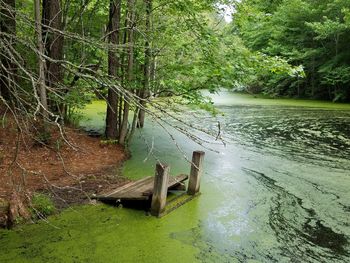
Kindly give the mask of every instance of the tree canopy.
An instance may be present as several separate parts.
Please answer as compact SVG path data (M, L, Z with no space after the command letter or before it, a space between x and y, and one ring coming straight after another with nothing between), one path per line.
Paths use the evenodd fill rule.
M95 0L1 0L0 21L1 87L0 91L1 101L14 114L25 115L60 126L63 120L71 119L73 111L87 103L93 96L107 100L106 137L125 145L137 127L142 128L146 113L152 114L147 106L156 96L178 96L182 102L199 104L204 100L201 90L206 89L212 92L225 88L256 93L265 93L275 96L293 96L330 99L335 101L348 100L350 96L349 86L350 78L349 53L348 49L350 20L350 3L345 0L293 0L289 1L279 0L206 1L122 0L99 1ZM225 22L222 12L229 7L234 11L232 23ZM130 116L134 120L129 123Z
M287 76L267 75L260 76L260 89L270 94L329 99L336 101L350 100L350 71L349 59L350 53L348 47L350 35L349 18L350 2L345 0L290 0L266 1L244 0L237 4L232 27L236 30L246 46L252 50L259 51L270 56L278 56L286 60L292 65L302 65L306 74L305 78L291 78Z

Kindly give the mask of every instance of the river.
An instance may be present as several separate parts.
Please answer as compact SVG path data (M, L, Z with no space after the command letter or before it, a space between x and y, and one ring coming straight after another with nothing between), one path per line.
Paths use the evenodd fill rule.
M226 145L214 140L210 145L215 151L204 149L174 130L170 129L176 143L170 139L169 134L149 119L144 130L136 133L131 147L132 157L123 168L125 176L134 179L153 174L156 158L169 163L173 174L189 172L189 166L183 155L190 156L193 150L206 150L205 171L201 187L202 195L161 219L146 216L145 211L101 205L73 208L36 225L23 226L13 231L0 231L0 262L350 262L350 106L321 102L262 99L226 92L211 97L220 113L215 118L199 110L189 109L181 118L194 122L210 130L217 130L218 121L221 125L221 133ZM102 128L104 104L97 102L87 107L85 112L93 118L83 124L87 128Z

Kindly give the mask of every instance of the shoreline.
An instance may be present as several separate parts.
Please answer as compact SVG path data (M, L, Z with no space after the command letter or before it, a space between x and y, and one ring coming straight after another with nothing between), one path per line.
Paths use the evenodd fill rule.
M37 145L30 136L21 134L21 138L16 141L17 135L13 121L9 116L6 125L0 128L0 148L1 152L0 165L0 227L10 227L23 222L31 221L37 215L33 215L32 198L35 194L41 194L54 204L55 214L73 205L87 204L91 195L112 189L128 182L127 178L123 177L121 171L125 161L129 158L129 153L121 146L103 143L100 138L94 138L81 130L69 127L64 128L67 141L63 140L60 133L54 129L50 131L51 135L50 142L46 145Z

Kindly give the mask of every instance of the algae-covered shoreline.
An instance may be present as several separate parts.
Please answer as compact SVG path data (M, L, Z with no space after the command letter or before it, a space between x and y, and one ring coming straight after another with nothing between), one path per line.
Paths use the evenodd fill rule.
M169 229L163 230L165 221L170 220L166 218L161 220L151 217L147 217L144 212L119 209L109 206L100 204L95 206L85 206L68 209L58 216L54 216L49 219L49 223L43 221L33 225L23 226L11 231L0 231L0 247L6 247L6 253L1 253L0 262L162 262L165 258L185 262L192 262L197 251L190 245L181 244L181 253L179 254L178 240L170 239L167 233ZM174 231L178 231L189 226L190 221L177 220L171 220ZM173 246L178 249L164 251L156 249L163 246ZM153 245L146 240L157 240Z

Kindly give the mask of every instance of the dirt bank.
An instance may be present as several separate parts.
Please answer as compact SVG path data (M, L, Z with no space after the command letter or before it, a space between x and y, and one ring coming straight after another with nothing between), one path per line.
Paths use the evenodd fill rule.
M120 176L120 167L127 156L123 148L119 146L102 143L100 138L92 138L85 133L73 128L64 128L64 138L58 128L51 128L49 137L45 146L37 142L38 136L29 132L19 131L11 117L6 117L6 121L2 122L0 128L0 225L4 225L9 218L7 212L13 199L21 199L28 207L31 194L38 191L50 194L58 208L64 208L72 204L88 202L90 194L96 193L110 189L126 182L124 178Z

